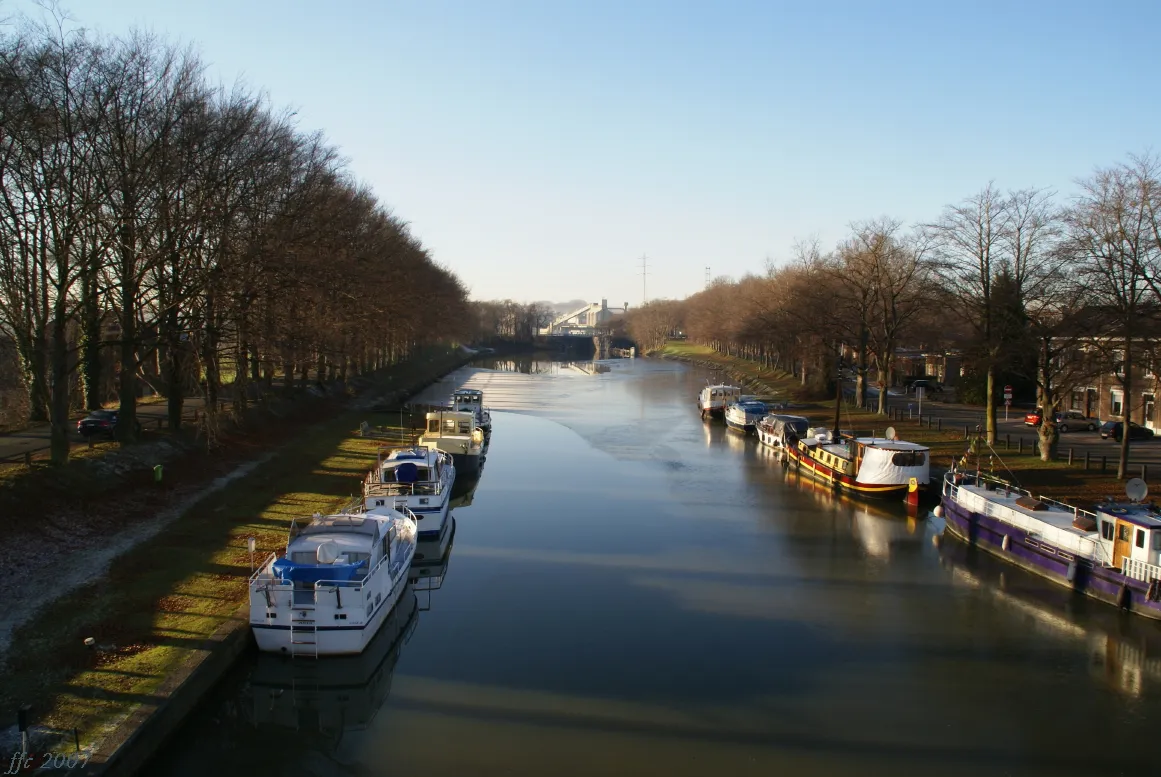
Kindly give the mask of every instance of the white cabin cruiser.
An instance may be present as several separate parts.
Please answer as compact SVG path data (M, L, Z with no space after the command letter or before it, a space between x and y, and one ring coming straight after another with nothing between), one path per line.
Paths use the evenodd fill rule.
M420 445L412 447L385 447L380 450L376 468L367 474L363 487L364 508L369 512L406 508L414 515L419 527L418 534L420 540L438 537L448 517L451 492L457 474L451 455L439 450Z
M471 478L479 475L487 445L487 439L483 429L477 424L476 415L468 411L439 410L426 413L426 430L420 438L420 445L438 449L452 456L457 476L461 478Z
M710 417L722 417L725 413L727 407L741 398L743 390L737 386L721 384L705 386L699 394L697 402L702 419L704 420Z
M769 409L765 403L754 397L743 397L728 406L724 415L724 420L729 428L748 433L753 430L758 422L768 414Z
M484 430L485 435L490 435L492 427L490 413L483 405L483 395L480 390L472 389L457 389L452 396L452 409L456 411L464 411L474 413L476 417L476 424Z
M250 623L260 650L306 656L358 654L366 647L393 608L405 588L418 541L415 517L407 510L383 509L376 513L316 514L304 528L292 522L287 547L282 557L272 554L250 578Z
M806 434L810 427L810 420L803 416L779 414L769 414L756 423L755 430L761 442L768 446L776 448L787 448Z

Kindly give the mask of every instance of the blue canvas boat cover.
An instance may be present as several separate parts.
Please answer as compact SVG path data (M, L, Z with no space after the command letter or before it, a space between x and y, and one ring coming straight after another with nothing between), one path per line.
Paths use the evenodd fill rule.
M320 565L296 563L285 558L279 558L274 562L272 569L276 578L285 581L303 582L334 581L347 582L351 581L358 570L366 565L367 561L363 560L350 564L330 564Z

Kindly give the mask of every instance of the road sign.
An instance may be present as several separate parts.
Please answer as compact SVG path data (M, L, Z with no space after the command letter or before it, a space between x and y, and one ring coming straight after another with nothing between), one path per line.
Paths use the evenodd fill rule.
M1011 401L1013 394L1013 389L1011 385L1005 385L1004 390L1004 399L1007 401Z

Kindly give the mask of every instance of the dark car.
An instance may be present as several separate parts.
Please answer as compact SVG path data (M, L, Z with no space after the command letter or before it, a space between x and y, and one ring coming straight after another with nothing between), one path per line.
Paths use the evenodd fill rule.
M86 417L78 421L77 428L78 433L83 437L98 436L105 436L111 439L115 437L118 418L118 410L98 410L92 412ZM138 421L136 427L139 433L142 427Z
M1103 439L1111 438L1117 441L1121 441L1123 433L1123 423L1116 421L1107 421L1100 427L1100 434ZM1130 422L1130 439L1152 439L1154 436L1154 431L1133 422Z

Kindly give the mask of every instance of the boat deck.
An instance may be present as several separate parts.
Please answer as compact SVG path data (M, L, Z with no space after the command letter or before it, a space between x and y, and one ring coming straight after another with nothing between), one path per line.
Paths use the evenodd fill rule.
M958 490L975 495L993 504L1001 506L1030 519L1042 522L1079 537L1092 537L1097 532L1081 530L1073 526L1074 512L1052 504L1047 505L1047 509L1032 510L1016 503L1023 494L1015 493L1006 494L1003 490L988 490L978 485L961 485Z

